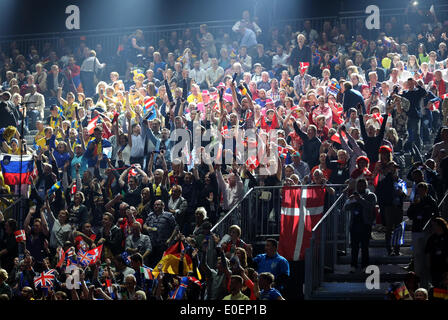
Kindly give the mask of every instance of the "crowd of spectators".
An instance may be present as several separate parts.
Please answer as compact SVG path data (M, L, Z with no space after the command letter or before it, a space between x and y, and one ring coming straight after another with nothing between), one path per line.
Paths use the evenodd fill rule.
M203 24L197 33L187 29L155 44L146 42L141 29L127 37L114 53L102 53L100 45L89 49L83 41L78 47L45 48L39 52L34 46L21 53L14 45L2 48L0 63L0 137L2 154L31 155L37 169L30 184L9 185L0 179L2 194L27 194L23 227L13 214L0 213L0 295L1 299L102 300L174 299L179 288L187 287L183 299L279 300L292 299L289 262L277 253L278 242L274 239L266 240L264 252L256 252L252 245L244 242L244 230L234 224L222 239L210 230L227 211L241 199L250 186L315 185L335 184L346 185L347 202L344 207L351 215L352 268L358 271L358 249L362 250L362 267L369 265L368 247L372 228L386 235L385 255L400 255L400 247L393 242L393 233L403 220L403 202L411 201L407 214L412 221L413 269L422 282L416 288L447 288L448 254L448 229L445 215L437 207L448 187L448 51L446 46L448 21L438 22L434 14L420 24L399 26L391 18L374 38L363 31L325 22L321 30L314 30L309 20L297 31L288 26L263 31L246 11L230 32L215 36ZM65 263L57 267L61 252L71 248L86 251L101 245L103 249L101 259L80 272L80 290L66 287ZM188 255L193 261L193 272L174 274L158 272L158 276L148 280L141 272L144 267L156 272L164 251L178 241L184 244L181 261ZM253 145L279 150L268 163L248 161L244 158ZM53 269L57 274L52 288L35 288L33 277ZM219 149L212 160L205 150L209 142L200 141L198 146L192 141L198 132L212 131L209 141ZM15 232L23 229L26 234L24 257L19 260ZM189 139L182 154L173 154L175 145L182 138L178 131L187 132ZM246 139L242 153L235 146L251 129L256 131L256 140ZM433 233L427 241L423 228L431 219ZM413 165L404 177L406 154L411 154ZM1 205L4 210L13 201L4 196ZM276 132L276 142L267 141L269 131ZM429 274L422 267L427 256L430 260ZM33 143L26 143L25 135L34 135ZM410 183L411 193L403 186L404 179ZM433 145L428 153L423 152L425 145ZM105 55L115 57L104 62Z

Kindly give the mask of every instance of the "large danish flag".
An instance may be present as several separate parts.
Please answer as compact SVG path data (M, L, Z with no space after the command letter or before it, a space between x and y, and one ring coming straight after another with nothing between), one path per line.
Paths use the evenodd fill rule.
M283 187L282 192L282 199L280 233L278 253L290 261L304 260L306 250L309 246L313 228L323 216L325 197L325 189L321 186L314 186L310 187L297 188L287 187Z

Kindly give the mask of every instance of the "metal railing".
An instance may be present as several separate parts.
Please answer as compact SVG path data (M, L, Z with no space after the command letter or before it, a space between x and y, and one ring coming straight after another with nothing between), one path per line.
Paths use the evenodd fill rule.
M441 214L441 217L445 219L447 219L448 215L448 190L447 190L444 195L444 196L441 201L438 205L438 209ZM431 219L427 221L427 222L423 228L423 232L424 231L428 234L432 232L431 223Z
M321 219L315 226L312 231L312 235L310 241L310 246L306 249L305 258L305 288L304 296L306 300L311 299L314 292L324 280L324 273L327 271L333 271L334 267L337 262L338 251L347 251L349 244L349 230L348 226L349 220L349 214L341 209L345 202L345 194L341 192Z
M211 231L217 234L222 238L228 231L228 229L232 224L236 224L240 226L242 230L242 236L245 241L249 243L256 243L264 240L270 237L278 238L280 233L281 203L282 205L281 191L284 186L256 186L247 191L243 198L228 211L222 215L216 224L212 227ZM303 188L317 185L299 185L297 186L288 186L288 188ZM335 188L339 191L342 188L346 187L346 185L326 185ZM333 203L331 196L329 203Z
M61 48L61 43L60 39L64 39L64 43L72 47L78 46L81 41L85 42L89 48L94 48L98 43L102 46L103 52L115 54L120 44L124 44L124 39L137 29L141 29L144 34L145 42L149 45L157 46L158 40L163 39L168 40L172 31L180 33L189 28L193 31L198 31L201 24L207 24L209 32L218 37L224 32L228 32L233 39L236 36L231 29L236 20L220 20L216 21L189 22L176 24L171 24L152 26L140 26L120 28L114 28L94 30L77 30L62 32L16 35L5 35L0 37L0 47L10 46L11 42L15 42L15 47L25 54L32 45L40 52L49 47L54 50ZM309 17L293 19L275 19L271 25L281 28L287 25L291 25L292 31L302 31L304 21L308 19L311 23L311 27L319 32L323 30L324 22L330 22L331 26L345 24L351 33L356 33L360 22L362 27L367 14L363 11L345 11L333 16L321 17ZM406 23L412 23L404 12L405 8L398 8L394 9L380 9L380 20L381 26L392 17L396 20L396 25L401 26ZM448 5L437 4L435 6L439 19L448 12ZM269 30L265 29L263 34L268 34Z

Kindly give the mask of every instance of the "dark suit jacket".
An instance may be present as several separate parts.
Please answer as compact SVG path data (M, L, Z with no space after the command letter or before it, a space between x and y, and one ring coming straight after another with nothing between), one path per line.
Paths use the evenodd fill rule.
M68 82L65 76L60 72L58 74L58 79L57 81L60 87L61 86L63 89L63 97L68 90ZM50 90L54 90L57 95L57 86L55 89L54 84L54 75L50 72L49 71L47 78L47 87L48 91L47 94L51 96Z

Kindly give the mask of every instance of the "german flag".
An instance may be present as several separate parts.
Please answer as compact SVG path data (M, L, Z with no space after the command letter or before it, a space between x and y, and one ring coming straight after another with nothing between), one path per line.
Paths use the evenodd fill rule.
M162 272L165 273L179 275L179 265L181 253L184 252L183 267L183 273L186 274L189 272L193 271L193 267L192 260L189 254L185 253L185 249L182 241L179 241L173 245L165 251L163 257L157 265L162 265ZM157 277L159 272L158 268L154 268L153 273L154 277Z
M395 296L397 300L401 300L407 298L405 297L409 297L409 293L407 287L404 285L402 285L402 286L395 290L394 293Z
M439 288L434 288L433 291L433 297L436 298L441 299L448 300L448 290Z

